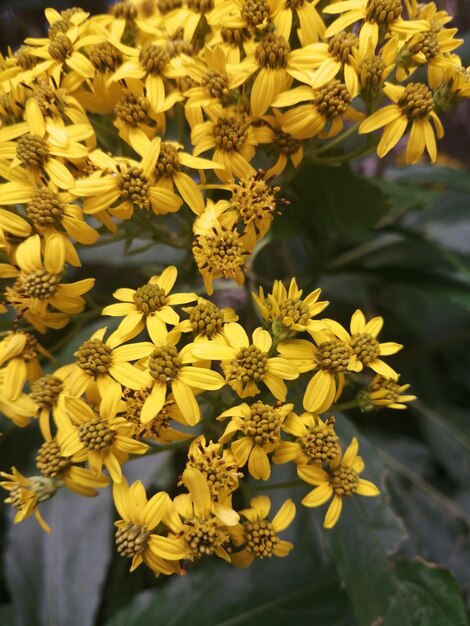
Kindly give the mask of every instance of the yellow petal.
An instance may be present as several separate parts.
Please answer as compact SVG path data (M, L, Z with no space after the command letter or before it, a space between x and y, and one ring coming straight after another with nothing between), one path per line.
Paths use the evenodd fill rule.
M342 499L339 495L335 495L329 507L323 524L325 528L332 528L337 522L341 513L342 507Z
M287 499L283 504L275 516L272 521L272 525L275 531L276 532L280 532L289 526L295 517L296 509L294 502L290 499Z
M200 471L191 467L187 467L183 473L182 478L183 481L191 495L194 504L195 516L204 518L209 515L211 507L211 500L210 491L206 480Z
M374 484L369 481L363 479L359 479L358 485L356 489L356 493L363 496L370 496L370 497L379 495L380 491Z
M265 450L261 446L255 445L253 448L248 460L248 470L252 477L258 480L268 480L270 476L271 470L269 460Z
M333 493L333 490L331 486L328 482L324 482L314 489L307 494L302 500L302 505L309 507L315 507L319 506L323 504L330 499Z

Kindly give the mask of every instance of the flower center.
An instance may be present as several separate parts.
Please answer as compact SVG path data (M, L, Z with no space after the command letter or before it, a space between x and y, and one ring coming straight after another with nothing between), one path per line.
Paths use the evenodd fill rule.
M41 189L33 194L30 201L27 206L27 212L28 216L33 222L35 226L44 227L60 227L64 211L64 207L56 193L48 189Z
M31 387L30 397L42 408L51 409L56 405L58 396L63 391L63 383L59 378L53 375L45 375L33 383Z
M181 365L181 361L178 355L178 351L175 346L164 346L155 348L149 358L149 367L152 377L157 381L164 383L169 382L177 377Z
M58 34L64 35L70 27L70 21L66 19L59 19L49 26L48 33L50 40L52 41L57 38Z
M53 296L56 292L61 279L61 274L51 274L44 269L39 269L28 273L24 273L19 277L15 283L14 288L21 296L29 298L37 298L41 300L45 300Z
M188 0L187 4L189 9L193 10L193 11L202 15L210 11L214 8L214 0Z
M223 226L220 226L213 231L207 234L197 236L193 248L195 252L201 259L198 263L201 269L206 269L215 276L222 276L225 278L235 277L245 260L245 256L248 254L244 249L243 243L239 235L236 231Z
M150 183L141 168L131 167L121 174L118 181L118 187L123 198L142 208L147 207L149 202L149 195Z
M198 336L201 335L210 339L220 332L223 326L223 315L218 307L214 303L207 301L199 303L193 307L190 313L190 321L194 335Z
M332 470L329 479L330 484L336 494L340 496L349 496L356 492L359 481L359 477L356 471L349 467L340 465Z
M51 41L49 48L49 53L52 58L57 61L62 62L66 60L73 52L73 45L70 39L64 34L62 32L58 32Z
M37 135L26 134L17 139L16 154L18 158L24 166L39 167L45 164L49 157L49 153L47 143L43 138Z
M385 64L381 57L375 56L369 56L362 61L359 67L359 75L362 88L370 97L375 98L378 94L382 87L385 67Z
M296 153L300 149L302 145L301 141L293 138L290 134L285 132L281 130L275 129L274 146L274 152L279 152L285 154L289 156Z
M200 471L206 479L212 498L216 499L219 494L222 490L229 492L234 491L238 484L238 473L236 464L234 462L230 463L224 458L222 448L219 444L215 444L211 442L206 446L199 445L196 452L190 452L188 465Z
M174 176L181 168L178 155L178 149L173 145L166 142L161 143L160 151L155 168L155 175L157 179L159 178L170 177Z
M334 373L344 372L348 367L351 354L349 346L345 343L339 340L333 340L331 341L322 343L318 348L316 357L319 367L324 370Z
M167 40L166 45L166 50L171 58L173 58L181 54L185 54L188 56L193 56L196 51L196 46L191 42L184 39L184 30L180 28Z
M95 338L84 342L75 354L77 363L77 365L89 375L95 378L99 375L108 373L111 366L112 362L112 350L99 339Z
M87 449L97 451L104 450L112 445L116 435L115 431L109 428L99 417L82 425L79 429L78 435L80 440Z
M15 485L9 492L9 497L4 501L10 504L16 509L22 509L25 498L24 490L31 491L29 488L24 488L19 485Z
M377 358L380 353L380 349L379 342L370 333L357 333L352 335L350 343L353 353L357 356L358 360L364 363L369 363Z
M307 435L298 439L304 453L314 462L326 462L331 463L337 456L340 450L338 439L332 427L327 425L323 428L317 424L310 428Z
M244 117L219 117L214 128L214 137L217 148L225 152L231 152L238 151L247 138L247 126Z
M206 555L212 555L217 549L221 549L229 540L229 535L227 531L215 517L209 517L204 519L195 518L185 521L184 526L184 538L186 542L188 551L188 558L194 560Z
M159 75L163 73L170 59L170 58L164 47L153 44L146 44L139 53L139 62L149 74L155 75Z
M314 90L313 103L319 112L328 119L333 119L344 113L347 109L351 100L351 96L346 86L335 79Z
M264 24L269 18L269 6L267 0L244 0L241 13L243 18L246 20L249 28L254 29Z
M247 549L260 559L271 557L275 548L280 541L278 536L274 530L271 522L267 520L258 520L254 522L247 521L243 523L246 539L246 545Z
M286 69L288 62L288 56L290 52L290 47L288 42L281 36L270 33L262 38L255 51L255 57L259 64L262 68L277 69Z
M95 45L91 50L89 57L91 62L97 71L101 73L105 73L109 71L115 71L123 62L123 56L120 50L110 42L106 41Z
M247 29L239 28L235 28L223 27L220 32L223 42L231 46L236 47L240 47L246 41L250 39L250 34Z
M391 402L398 402L400 397L400 385L395 381L391 379L387 379L380 376L370 384L369 389L370 393L379 391L385 393L383 397Z
M151 120L148 115L149 105L148 101L142 97L136 97L132 92L124 95L122 99L115 105L115 113L119 120L129 126L135 128L141 124L147 124L151 122Z
M146 315L159 310L164 306L165 306L168 300L164 290L156 284L146 284L136 290L133 296L134 302L137 308Z
M127 1L118 2L113 5L111 11L114 16L119 19L124 19L130 21L135 20L137 16L137 10L135 6L128 2Z
M404 115L410 120L421 119L425 117L433 111L434 106L432 93L428 87L421 83L409 83L406 87L399 100L398 103Z
M172 11L176 9L181 8L183 3L182 0L157 0L157 5L158 9L163 16Z
M279 317L283 325L288 328L295 324L305 325L310 318L310 313L307 305L299 298L288 298L279 304L279 309L280 313Z
M59 476L67 470L72 465L72 461L68 458L61 456L58 444L53 440L49 441L46 441L40 448L36 457L36 463L38 468L44 476L51 478L55 478Z
M243 433L252 439L255 444L263 447L275 444L279 441L281 423L282 421L280 414L276 409L259 401L250 406L251 418L245 421L243 428Z
M260 381L265 377L268 359L265 353L261 352L259 348L253 345L251 345L239 351L235 358L231 363L231 370L230 379L235 379L239 380L244 384Z
M355 34L342 31L331 38L328 45L328 52L336 61L343 63L349 63L349 57L352 53L352 50L358 46L358 38Z
M38 63L39 59L29 53L26 46L22 46L15 52L15 57L22 70L28 70L33 68Z
M227 96L230 92L228 85L228 75L213 71L209 71L202 77L202 84L207 90L212 97L216 98L221 99L225 96Z
M412 53L415 54L421 52L426 57L426 61L430 61L440 53L440 44L437 36L441 28L437 23L436 25L432 26L429 31L419 34L418 40L412 48Z
M400 17L403 9L402 4L402 0L368 0L366 14L366 20L370 22L374 22L380 25L387 25L392 23Z
M115 539L118 553L124 557L131 558L140 553L145 549L150 533L147 529L138 524L134 524L133 522L129 522L124 525L117 528Z
M43 115L49 115L52 113L62 113L59 107L60 107L61 103L59 95L64 94L63 90L56 90L46 84L44 84L35 88L33 94L33 98L37 103Z
M262 219L267 216L271 218L276 209L276 201L275 194L280 191L280 187L270 187L262 177L262 174L259 173L253 176L247 176L232 186L232 193L231 204L237 211L245 224Z

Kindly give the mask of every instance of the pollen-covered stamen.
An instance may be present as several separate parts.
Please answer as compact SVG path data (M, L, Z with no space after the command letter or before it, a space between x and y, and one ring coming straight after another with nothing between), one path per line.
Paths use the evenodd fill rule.
M36 338L29 333L25 333L26 337L26 342L20 357L26 362L29 362L37 357L38 346L38 342Z
M26 208L28 217L30 218L34 225L44 228L50 227L54 228L58 228L61 224L64 213L64 206L55 192L49 189L45 188L37 191L32 195L31 199Z
M282 419L280 413L274 407L265 404L258 400L250 406L251 417L245 420L242 431L246 436L251 437L256 445L263 446L276 443L279 441Z
M83 13L83 8L76 6L68 8L62 11L61 12L61 17L67 21L70 21L73 16L79 13Z
M218 307L214 303L207 301L199 303L191 309L189 320L192 326L192 329L195 336L203 336L209 339L213 338L218 333L223 329L223 315Z
M171 418L169 415L169 408L165 405L154 418L143 427L140 432L140 437L144 438L154 439L158 441L164 441L166 434L165 432L170 428Z
M351 101L351 96L345 84L335 79L314 90L313 103L320 114L324 116L328 119L333 119L345 113Z
M286 69L288 62L288 57L290 50L289 43L281 36L271 33L269 33L263 37L255 50L255 57L261 67L272 69Z
M392 23L398 19L401 15L403 10L402 0L368 0L366 14L366 20L369 22L374 22L380 25L387 25Z
M53 408L56 405L58 397L63 389L63 382L57 377L53 375L45 375L34 382L31 387L30 397L39 407L49 409Z
M157 179L167 177L171 177L179 171L180 171L181 167L178 154L178 149L173 145L167 142L162 142L157 162L155 168L155 175Z
M217 149L227 152L239 151L239 150L247 138L247 124L244 116L238 117L219 117L214 128L214 138Z
M358 360L364 363L369 363L377 358L380 353L380 346L378 341L371 334L363 332L365 333L359 333L353 334L350 343L353 353L357 356Z
M358 37L354 34L341 31L331 38L328 44L328 52L334 59L342 63L347 63L351 54L353 49L358 47Z
M63 33L59 32L55 36L51 41L49 48L49 53L52 58L60 62L64 62L73 52L74 49L72 41Z
M87 449L98 451L103 450L109 447L113 444L116 435L115 431L109 428L106 423L99 418L96 418L80 426L78 433L79 439Z
M307 435L297 440L306 456L314 462L326 462L331 463L337 456L340 450L338 439L332 427L328 425L324 428L317 424L310 428Z
M150 533L147 529L139 524L134 524L133 522L129 522L124 525L118 527L116 532L115 539L118 553L124 557L131 558L140 553L145 549Z
M223 27L220 32L223 42L231 46L236 47L240 47L242 44L250 39L250 34L247 29L239 28L233 28Z
M149 74L156 75L162 74L166 66L169 62L170 58L164 47L153 44L146 44L141 50L139 56L139 62Z
M123 56L120 50L110 42L106 41L95 45L90 51L89 57L92 64L99 73L103 73L115 71L123 62Z
M316 359L318 364L321 369L334 373L344 372L348 367L351 354L351 350L346 343L339 340L332 340L332 341L321 343L317 350Z
M216 517L210 517L203 519L194 518L184 522L184 529L183 534L187 547L189 559L194 560L206 555L212 555L218 549L223 549L225 544L229 542L229 535L225 527L218 521Z
M302 143L299 139L294 139L290 134L276 128L273 145L274 148L273 153L279 152L289 156L296 153L302 147Z
M197 454L190 453L188 465L196 469L202 473L207 482L212 498L216 499L221 490L232 491L237 488L238 476L238 472L236 464L230 464L224 458L219 445L211 442L205 448L201 446Z
M22 136L17 140L16 149L16 153L17 157L24 166L37 167L43 166L47 161L49 157L49 152L47 142L41 137L37 135L28 134Z
M148 314L159 310L168 303L168 299L164 290L158 285L149 283L137 289L133 296L134 303L139 310L145 314Z
M29 70L33 68L39 62L39 58L32 55L28 52L28 48L26 46L22 46L15 52L15 57L22 70Z
M202 15L210 11L214 8L214 0L187 0L187 4L189 9L193 10L193 11Z
M426 57L426 61L430 61L440 53L440 43L437 35L441 29L440 25L436 24L431 26L430 30L423 33L419 33L416 37L416 41L411 50L411 54L415 54L420 52Z
M166 43L166 50L171 58L173 58L179 55L184 54L188 56L192 56L195 54L197 47L195 43L184 39L184 30L185 29L181 28L176 30L174 34L170 37L168 39Z
M54 89L50 86L46 84L43 84L34 88L33 97L37 103L43 115L48 115L59 112L61 114L63 113L63 109L60 97L66 95L66 91L59 89Z
M263 25L269 18L269 6L267 0L244 0L241 13L243 18L247 21L248 27L253 29Z
M349 496L356 492L359 482L359 477L357 472L353 469L347 466L339 465L338 467L331 469L331 473L329 477L329 482L336 495L343 496Z
M216 98L221 99L229 94L228 78L226 74L224 74L210 70L203 76L202 80L202 84L207 90L212 97Z
M422 119L431 113L434 108L433 96L431 90L425 85L421 83L408 83L398 101L398 104L401 109L403 114L411 121L417 119Z
M69 20L63 19L59 19L50 25L48 31L49 38L52 42L59 34L65 34L71 26Z
M150 183L141 168L131 167L120 174L118 182L118 187L121 193L122 198L131 202L142 208L147 207L149 202L149 195Z
M136 96L132 93L127 93L115 105L115 113L118 119L127 125L134 128L142 124L144 125L150 123L151 120L148 114L149 108L149 103L145 98Z
M95 338L84 342L75 354L77 365L89 375L95 377L99 375L106 374L110 369L112 362L112 351L110 347L105 344L99 339Z
M193 248L196 254L200 255L204 260L200 267L207 268L210 273L227 278L232 277L243 264L248 253L244 248L243 243L237 231L223 226L218 226L220 227L204 235L197 236Z
M230 378L239 380L244 384L251 382L256 382L262 380L265 374L268 360L267 356L255 345L251 345L240 350L237 354L235 358L231 363L232 371Z
M181 361L179 357L177 348L174 346L162 346L154 349L149 358L149 367L150 373L155 380L164 383L170 382L177 377L181 366Z
M383 398L390 401L390 403L399 402L400 398L401 391L400 386L396 381L378 376L375 381L370 384L368 390L371 393L379 391L383 393Z
M165 15L171 11L181 8L183 4L183 0L157 0L157 7L161 14Z
M376 97L380 91L383 85L384 77L385 64L381 57L375 56L368 56L360 64L358 73L363 91L372 98Z
M256 556L256 557L261 559L272 556L273 552L280 540L269 520L258 520L254 522L249 521L243 522L246 540L246 548Z
M279 304L280 318L284 326L289 327L295 324L305 325L310 318L310 313L307 305L299 298L288 298Z
M36 465L43 475L50 478L56 478L66 471L72 464L71 459L61 456L60 448L56 441L52 440L44 442L41 446L36 457Z
M128 2L122 1L124 2L118 2L111 7L111 11L115 18L124 19L128 21L132 21L136 19L137 15L137 8L132 4Z
M13 290L23 297L30 298L36 298L40 300L44 300L53 296L56 292L61 280L61 274L52 274L43 269L39 269L26 273L22 273L13 286Z
M270 186L263 178L263 172L241 179L238 183L233 184L231 188L232 193L231 204L237 211L245 224L262 219L268 215L272 215L276 210L276 204L277 200L275 196L281 189L277 186Z
M9 492L9 496L5 499L5 503L10 504L13 508L18 509L22 509L24 502L24 492L25 488L19 485L15 485Z

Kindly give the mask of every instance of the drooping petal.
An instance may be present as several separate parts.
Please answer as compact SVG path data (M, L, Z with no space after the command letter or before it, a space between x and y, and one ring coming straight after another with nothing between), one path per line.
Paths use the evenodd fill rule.
M324 524L323 523L324 528L332 528L337 522L340 516L342 508L342 499L339 495L335 495L328 509L325 517Z

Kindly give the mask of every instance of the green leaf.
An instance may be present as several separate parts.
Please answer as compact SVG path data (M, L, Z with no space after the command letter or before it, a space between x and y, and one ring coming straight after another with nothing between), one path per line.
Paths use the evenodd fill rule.
M448 168L425 165L419 165L411 168L397 168L391 172L391 178L396 181L409 182L412 186L426 185L433 187L437 187L470 193L470 182L467 171Z

